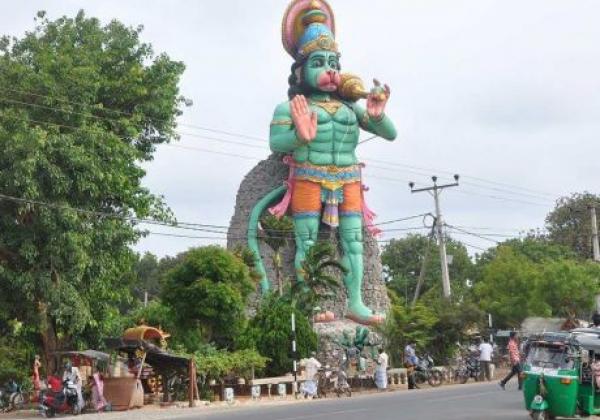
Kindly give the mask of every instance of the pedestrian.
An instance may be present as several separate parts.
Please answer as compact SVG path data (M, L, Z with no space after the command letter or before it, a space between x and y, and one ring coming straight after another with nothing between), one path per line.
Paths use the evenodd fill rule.
M102 375L99 373L95 373L92 377L92 393L91 397L92 403L97 412L104 410L108 405L108 403L103 394L104 384Z
M41 388L40 373L39 371L41 366L40 357L40 356L36 354L34 358L33 369L32 381L34 392L35 390L36 395L38 395Z
M479 353L479 359L482 371L481 377L487 379L487 381L491 381L492 374L491 373L491 367L493 348L489 341L488 337L483 337L482 341L479 345L478 349Z
M316 397L318 390L318 386L316 378L319 368L321 368L321 364L316 358L316 353L312 351L310 359L306 360L304 364L305 368L305 377L306 379L304 383L303 390L305 397Z
M507 347L510 361L511 365L511 370L507 376L499 383L500 387L504 390L506 384L512 377L516 375L518 380L518 389L521 390L522 388L521 367L521 361L519 349L519 344L516 332L512 331L510 335L509 341Z
M415 369L418 362L418 359L415 352L416 343L414 341L410 341L406 346L404 350L404 364L407 371L408 389L416 389L415 383L414 376Z
M376 361L377 367L375 373L375 383L377 387L380 391L387 389L387 378L388 356L385 352L383 348L379 348L379 354Z

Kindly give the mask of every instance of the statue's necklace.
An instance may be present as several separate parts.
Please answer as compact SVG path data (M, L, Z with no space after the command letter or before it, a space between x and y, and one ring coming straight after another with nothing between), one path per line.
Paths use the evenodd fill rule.
M336 100L332 100L322 101L310 99L311 103L320 107L333 116L343 104L342 102Z

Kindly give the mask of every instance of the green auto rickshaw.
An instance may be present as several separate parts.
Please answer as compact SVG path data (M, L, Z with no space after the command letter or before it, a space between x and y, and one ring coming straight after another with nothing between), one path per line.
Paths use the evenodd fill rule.
M546 333L531 338L528 342L528 349L526 358L523 368L523 388L525 405L534 420L552 419L558 417L574 418L581 415L589 415L600 414L600 390L594 377L593 364L597 359L600 367L600 329L578 329L570 332L552 333Z

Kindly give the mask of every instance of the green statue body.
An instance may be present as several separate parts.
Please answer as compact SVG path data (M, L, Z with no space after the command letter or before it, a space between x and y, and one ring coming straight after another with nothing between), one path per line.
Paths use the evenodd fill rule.
M283 21L301 19L305 33L289 36L287 44L284 32L284 44L289 52L294 51L295 60L290 78L289 100L276 106L270 130L270 147L272 151L289 154L290 174L285 202L272 209L273 214L283 215L289 205L293 216L296 248L295 263L298 281L303 281L301 265L309 248L317 242L321 222L337 228L343 253L342 262L348 270L344 278L348 299L347 317L361 323L372 324L382 322L382 316L375 313L363 303L361 290L363 278L363 226L364 206L359 162L356 156L360 128L388 140L394 140L396 136L394 125L384 112L390 91L386 84L383 88L376 80L374 89L367 95L357 83L357 78L340 74L339 56L331 28L327 24L327 18L333 19L329 6L323 1L296 0L290 6ZM367 97L366 109L356 104L358 96ZM298 23L287 26L298 28ZM289 16L295 12L298 16Z

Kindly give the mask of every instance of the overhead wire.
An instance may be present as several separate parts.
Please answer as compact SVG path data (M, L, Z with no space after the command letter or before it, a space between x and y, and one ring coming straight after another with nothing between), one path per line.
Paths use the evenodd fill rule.
M491 180L475 176L462 174L462 178L470 178L478 181L511 188L510 190L481 186L467 181L462 183L480 188L494 189L501 192L516 194L535 196L543 196L555 198L556 194ZM184 126L201 130L242 138L257 140L263 142L267 142L264 138L212 128L178 122L177 125ZM28 106L37 106L62 112L83 115L98 119L112 120L118 122L117 120L99 116L93 114L55 108L44 105L4 98L0 98L1 99ZM91 106L88 104L74 102L46 95L5 87L0 87L0 90L10 91L48 99L70 104L82 106ZM370 161L411 169L430 171L453 174L449 171L422 167L377 159L367 158ZM118 110L112 110L108 108L95 108L100 111L106 111L115 112L121 115L135 116L134 114ZM248 147L249 145L240 142L236 143L225 139L207 138L205 139L242 145ZM372 140L379 136L375 135L358 142L361 144ZM191 133L180 133L190 136L204 137ZM528 193L520 193L514 189L530 192Z
M261 160L261 158L244 155L189 146L165 143L164 145L168 147L199 151L219 155L234 157L249 160ZM475 191L460 189L458 193L476 195L497 200L517 202L523 204L547 207L548 204L495 195L483 194ZM250 145L240 142L197 135L193 133L175 133L177 134L207 139L221 142L240 145L248 147L261 148L261 146ZM85 130L85 128L50 122L39 121L32 119L20 119L38 124L44 124L77 130ZM369 165L377 169L408 172L423 176L427 175L420 172L383 167L376 165ZM393 178L388 178L375 175L368 175L373 178L398 182L398 181L407 182L405 179ZM515 193L521 195L528 195L523 193L509 191L491 187L485 187L474 185L478 188L491 189L502 191L506 193ZM369 158L370 161L381 162L391 165L408 166L393 162L378 160ZM13 101L24 105L41 106L45 108L52 108L46 106L18 101ZM58 109L57 111L71 113L75 111ZM12 116L2 115L5 117L19 119ZM106 117L102 117L94 116L101 119L106 119ZM233 135L237 135L234 133L227 133ZM127 138L123 140L132 140ZM0 100L5 99L0 97Z
M227 229L226 231L222 230L215 230L212 226L220 226L196 223L184 222L180 224L151 219L146 219L123 215L83 209L77 207L55 204L40 200L35 200L12 196L4 194L0 194L0 200L32 204L62 210L72 211L97 217L102 217L132 222L142 224L156 225L168 228L202 232L220 234L224 234L233 237L236 231L246 233L247 229L221 226ZM268 229L269 236L274 237L288 238L291 234L290 230ZM411 220L422 215L416 215L409 217L382 222L382 224L396 223L400 221ZM381 230L382 232L389 231L404 231L421 229L421 227L406 227L408 228L385 229ZM338 231L355 231L362 230L362 228L339 228Z

